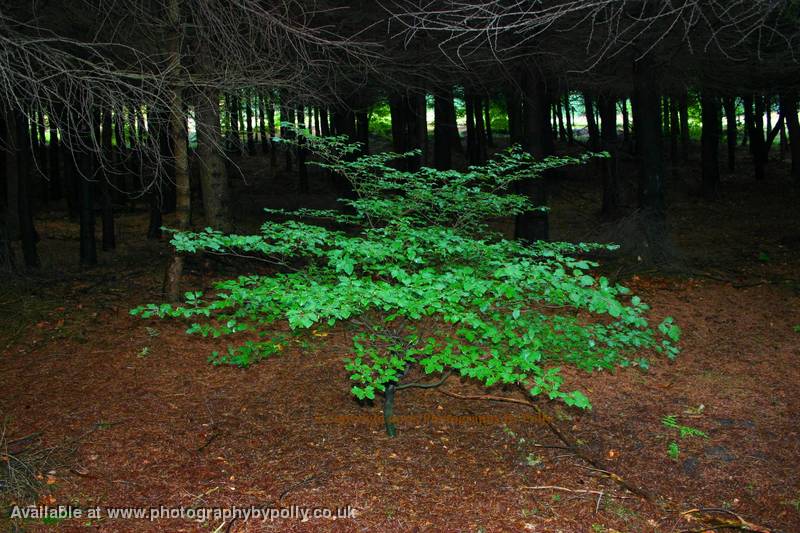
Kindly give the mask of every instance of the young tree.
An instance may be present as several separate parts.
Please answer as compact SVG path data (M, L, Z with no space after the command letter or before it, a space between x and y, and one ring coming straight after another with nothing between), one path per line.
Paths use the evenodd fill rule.
M653 332L645 316L648 307L627 289L588 273L597 264L576 256L608 246L541 242L534 244L509 241L490 231L485 219L532 209L526 197L508 193L514 182L536 178L542 171L567 164L584 162L587 157L538 160L519 149L511 149L483 167L464 173L423 168L415 172L399 171L387 164L399 154L385 153L349 160L359 147L345 144L343 138L307 138L323 165L346 176L359 196L346 202L352 214L307 210L280 214L291 217L287 222L265 222L260 235L227 235L211 230L195 233L177 232L171 242L182 252L245 255L283 266L302 258L304 267L270 275L249 275L218 283L212 293L186 292L183 305L149 304L131 311L144 318L171 317L193 320L188 332L208 336L239 336L240 342L212 355L213 363L246 366L282 351L294 336L318 335L342 322L356 328L345 366L353 383L352 394L358 399L372 399L383 393L386 432L393 437L397 431L392 418L396 391L441 385L453 373L491 386L498 383L520 386L534 396L543 396L585 409L591 405L581 390L562 391L561 366L568 365L585 371L631 365L648 366L644 351L655 351L675 358L680 329L668 318ZM354 233L295 220L307 216L329 218L332 223L362 228ZM275 324L287 320L292 334L280 333Z

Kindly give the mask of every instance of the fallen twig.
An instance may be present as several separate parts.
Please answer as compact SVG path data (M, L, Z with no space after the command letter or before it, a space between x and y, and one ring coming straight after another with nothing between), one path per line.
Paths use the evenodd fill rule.
M696 530L682 530L681 533L689 533L697 531L705 531L709 529L728 528L732 528L759 533L772 533L772 530L763 526L750 522L730 510L717 508L694 508L680 514L688 520L695 519L701 521L704 527ZM727 515L726 517L716 516L712 513L717 513ZM694 515L700 515L695 518Z

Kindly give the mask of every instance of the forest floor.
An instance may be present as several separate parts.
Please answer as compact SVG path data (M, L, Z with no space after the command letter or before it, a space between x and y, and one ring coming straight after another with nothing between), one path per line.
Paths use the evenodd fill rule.
M722 200L711 205L683 191L696 187L693 176L676 179L670 193L670 231L687 268L669 273L637 268L635 258L617 258L606 269L652 306L652 319L673 315L684 333L677 361L655 360L650 370L628 369L584 375L568 373L570 384L586 391L594 406L587 412L545 404L556 425L573 437L586 454L602 459L608 473L598 470L572 452L523 405L458 399L435 390L408 389L398 394L395 415L421 417L399 425L398 437L388 438L382 428L380 402L364 406L353 400L341 359L348 353L348 332L341 328L248 369L210 366L206 358L221 342L184 335L186 324L133 318L127 312L138 304L158 301L168 244L143 239L147 221L141 210L119 214L117 251L101 253L98 267L82 271L77 264L77 226L56 208L37 217L43 268L38 275L11 279L0 290L0 416L9 450L0 450L0 466L8 465L10 450L43 472L36 480L40 505L88 508L244 508L255 507L353 508L355 517L259 520L111 519L0 520L0 529L80 531L415 531L666 532L711 529L684 512L700 508L733 524L743 519L768 531L800 531L800 274L800 194L777 176L759 184L744 173L724 178ZM561 177L551 185L553 238L583 241L616 226L598 224L598 180L589 168ZM239 184L238 220L244 229L257 226L261 206L329 205L330 193L273 195L290 187L291 176L273 176L261 158L243 162L248 184ZM192 262L185 289L203 289L221 275L202 262ZM661 421L667 415L708 435L684 437ZM453 382L442 388L463 396L487 393L469 382ZM608 472L650 492L650 501L624 490ZM784 167L775 162L773 172L783 176Z

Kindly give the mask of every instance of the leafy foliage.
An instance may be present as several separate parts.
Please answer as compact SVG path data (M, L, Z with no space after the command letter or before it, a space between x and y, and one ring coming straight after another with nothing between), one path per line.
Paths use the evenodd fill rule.
M211 358L214 362L244 366L279 352L285 341L271 333L283 320L293 332L314 332L346 323L356 328L346 366L353 381L352 393L362 400L406 379L412 368L425 375L454 373L492 385L499 383L524 385L533 396L544 395L584 409L591 405L582 391L562 391L561 366L568 365L587 371L631 364L647 367L642 351L653 350L675 358L680 330L669 318L653 331L644 315L649 307L626 288L590 274L596 263L579 257L610 245L511 241L490 230L487 221L536 209L525 197L508 192L517 181L537 178L543 170L586 161L591 155L536 160L515 146L485 165L462 172L425 169L408 173L392 168L392 161L407 154L382 153L355 158L359 148L342 137L317 138L305 132L308 147L316 156L316 164L347 177L357 197L343 200L345 211L270 211L274 219L263 224L259 235L227 235L206 227L204 231L174 233L171 243L181 252L223 254L261 259L277 267L271 275L248 275L217 283L212 294L189 292L183 305L151 304L132 310L134 315L195 320L187 332L207 336L243 336L251 339Z
M676 415L667 415L662 418L662 423L665 427L678 430L679 434L681 438L696 437L708 438L708 435L704 432L694 427L678 424Z

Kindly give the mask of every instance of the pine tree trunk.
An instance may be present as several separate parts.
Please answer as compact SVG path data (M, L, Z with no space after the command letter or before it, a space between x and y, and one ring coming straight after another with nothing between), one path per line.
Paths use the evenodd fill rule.
M452 98L452 93L448 90L440 90L434 93L434 167L439 170L448 170L452 168L452 131L457 125L449 123L450 115L447 108L449 102Z
M737 140L738 134L736 120L736 102L734 97L726 97L723 101L724 108L726 119L727 162L728 170L732 174L735 170L735 163Z
M641 252L648 254L647 261L657 263L669 257L664 192L664 174L662 152L661 103L654 72L649 64L637 61L634 68L634 125L639 173L639 191L640 217L644 241L640 247Z
M785 94L781 98L782 113L786 118L786 124L788 132L789 149L791 156L791 175L796 184L800 184L800 121L798 118L798 99L797 92L790 92Z
M623 142L628 144L630 137L630 125L628 107L628 100L626 97L622 97L620 106L621 108L622 121L623 135Z
M49 175L49 195L51 199L57 200L62 198L63 194L61 184L60 159L60 147L59 143L58 130L55 124L55 120L51 117L49 126L50 136L50 140L48 150L49 163L48 167Z
M602 95L598 102L601 119L601 136L602 149L608 152L611 157L602 160L603 191L601 213L606 218L614 218L618 215L619 207L619 193L617 165L617 156L618 146L616 117L617 113L616 99L610 95Z
M484 118L486 133L487 142L487 146L493 148L496 146L494 140L493 132L491 124L491 99L488 95L485 100L484 111Z
M190 220L190 204L191 196L188 162L186 120L183 103L182 90L177 84L170 88L170 107L169 112L170 132L174 158L176 193L176 207L175 230L184 231L188 229ZM169 61L173 72L179 72L181 61L180 51L181 35L180 25L181 15L181 0L170 0L168 4L168 16L167 21L173 32L169 44ZM165 296L169 302L177 302L180 294L180 284L184 263L183 255L174 250L165 275L164 289Z
M595 119L595 114L593 100L591 96L587 93L583 93L585 114L587 122L587 127L589 139L589 146L590 150L597 150L599 145L599 133L597 123Z
M110 189L109 180L113 177L105 170L99 174L102 203L101 219L102 223L102 250L106 251L115 249L116 244L114 223L113 206ZM101 144L103 163L103 168L106 169L109 161L112 157L113 148L112 137L113 122L110 109L103 111L102 120L102 125Z
M701 95L702 119L702 134L701 141L702 163L702 193L705 199L711 201L715 200L719 194L720 175L718 158L720 134L720 103L717 97L704 90Z
M754 106L753 123L751 126L751 137L750 139L753 158L755 179L759 181L765 179L767 149L764 134L764 117L765 113L764 98L760 95L756 95L754 99Z
M550 100L544 80L533 77L530 73L526 73L524 81L523 108L525 131L524 136L526 149L538 160L552 154L554 149L551 126L549 115L549 106ZM531 211L517 215L515 227L515 238L532 242L549 239L549 219L546 211ZM526 195L534 206L547 206L547 189L546 176L542 176L538 179L521 181L517 185L517 193Z
M200 93L196 106L197 151L199 162L200 180L206 224L214 229L225 232L230 231L231 225L229 204L230 194L226 167L221 153L222 137L220 128L219 95L216 89L209 88Z
M485 163L487 156L487 143L482 100L480 96L475 96L474 99L475 123L475 129L477 156L478 165Z
M256 153L254 131L253 116L253 103L250 92L247 92L245 99L246 126L247 146L247 151L249 156L255 156Z
M570 95L569 91L566 91L564 97L564 107L566 123L566 127L567 141L571 146L574 142L574 136L572 116L570 99Z
M681 138L681 158L684 164L689 162L690 135L688 117L688 96L686 92L683 92L679 97L679 114Z
M674 169L678 161L678 151L680 129L678 105L677 99L674 97L669 97L667 101L668 103L669 119L671 127L670 128L670 159L672 162Z

